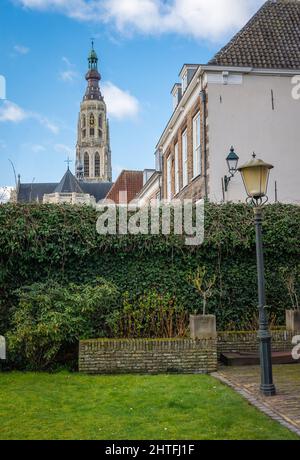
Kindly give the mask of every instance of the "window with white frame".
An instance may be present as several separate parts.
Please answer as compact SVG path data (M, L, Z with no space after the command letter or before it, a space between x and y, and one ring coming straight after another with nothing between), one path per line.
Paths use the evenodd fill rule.
M193 122L193 177L196 177L201 174L201 133L200 116L200 112L194 117Z
M179 156L178 147L178 143L176 143L175 146L175 194L178 194L180 189L179 182Z
M171 201L172 197L172 187L171 189L172 183L172 159L170 155L167 160L167 197L168 201Z
M182 174L183 180L183 187L185 187L188 183L188 165L187 138L187 132L186 129L182 135L182 166L183 176Z

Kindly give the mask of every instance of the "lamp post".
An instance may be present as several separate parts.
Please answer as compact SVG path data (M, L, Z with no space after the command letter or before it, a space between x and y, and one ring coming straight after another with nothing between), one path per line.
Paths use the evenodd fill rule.
M231 180L233 178L237 171L237 167L239 159L238 155L235 152L234 147L231 147L230 152L227 157L226 159L228 167L229 175L230 176L225 175L224 177L225 191L226 193L228 191L228 187Z
M273 381L272 362L271 339L268 323L268 316L266 310L265 281L262 230L262 207L267 201L267 189L270 170L274 167L258 159L253 153L253 159L238 169L242 176L248 198L247 201L254 206L254 210L256 234L256 246L257 262L258 284L259 312L259 329L258 336L260 343L261 386L260 387L262 393L266 396L273 396L277 393Z

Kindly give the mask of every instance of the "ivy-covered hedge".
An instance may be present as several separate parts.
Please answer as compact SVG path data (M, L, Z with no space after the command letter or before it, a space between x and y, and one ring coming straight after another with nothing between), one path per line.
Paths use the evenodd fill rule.
M101 236L96 233L97 212L92 208L55 205L25 205L7 204L0 207L0 333L10 329L11 309L17 304L12 292L23 286L52 279L65 283L87 283L100 276L112 282L123 292L128 291L132 301L146 292L155 291L172 295L189 311L201 310L201 299L187 280L188 274L199 266L205 265L209 273L216 274L217 280L213 294L208 303L208 312L217 314L219 329L234 328L245 328L256 312L257 300L255 240L252 209L242 204L206 205L205 236L204 244L199 247L187 247L181 237L169 236ZM282 323L285 309L291 307L287 289L279 273L282 267L299 267L300 253L300 207L278 204L266 206L264 213L264 236L266 267L267 299L272 311Z

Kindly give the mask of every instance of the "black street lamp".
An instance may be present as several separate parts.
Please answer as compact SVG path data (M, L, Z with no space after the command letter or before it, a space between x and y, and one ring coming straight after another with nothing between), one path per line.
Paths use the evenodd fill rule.
M273 382L272 363L271 335L269 330L268 321L268 316L266 310L265 284L264 263L262 231L262 207L267 201L267 189L270 170L274 167L258 159L253 153L253 159L238 169L242 176L248 198L247 200L254 208L256 235L257 268L258 276L259 319L259 328L258 337L260 341L261 391L265 396L274 396L277 392Z
M225 175L224 180L225 188L225 192L227 192L228 191L228 187L231 180L233 178L237 171L237 167L239 159L238 155L234 152L234 147L231 147L230 152L226 159L228 167L229 175L230 176Z

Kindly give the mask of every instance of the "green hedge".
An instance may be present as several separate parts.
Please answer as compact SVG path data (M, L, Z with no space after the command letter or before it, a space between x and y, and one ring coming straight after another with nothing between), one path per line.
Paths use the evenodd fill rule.
M206 205L205 242L201 247L187 247L181 237L167 236L99 236L96 231L97 212L92 208L55 205L23 205L7 204L0 207L0 331L6 331L10 326L11 309L17 304L12 291L23 286L52 279L65 283L87 283L99 276L115 283L121 292L128 291L133 300L149 290L175 295L188 311L201 310L201 300L187 281L187 275L199 265L205 265L209 271L218 275L214 293L208 304L208 311L217 315L219 329L234 328L245 328L256 312L257 298L255 252L255 238L252 209L242 204ZM266 206L264 213L264 236L266 263L267 300L272 312L277 316L279 322L283 322L285 308L290 307L287 289L278 273L281 267L299 267L300 253L300 207L278 204Z

